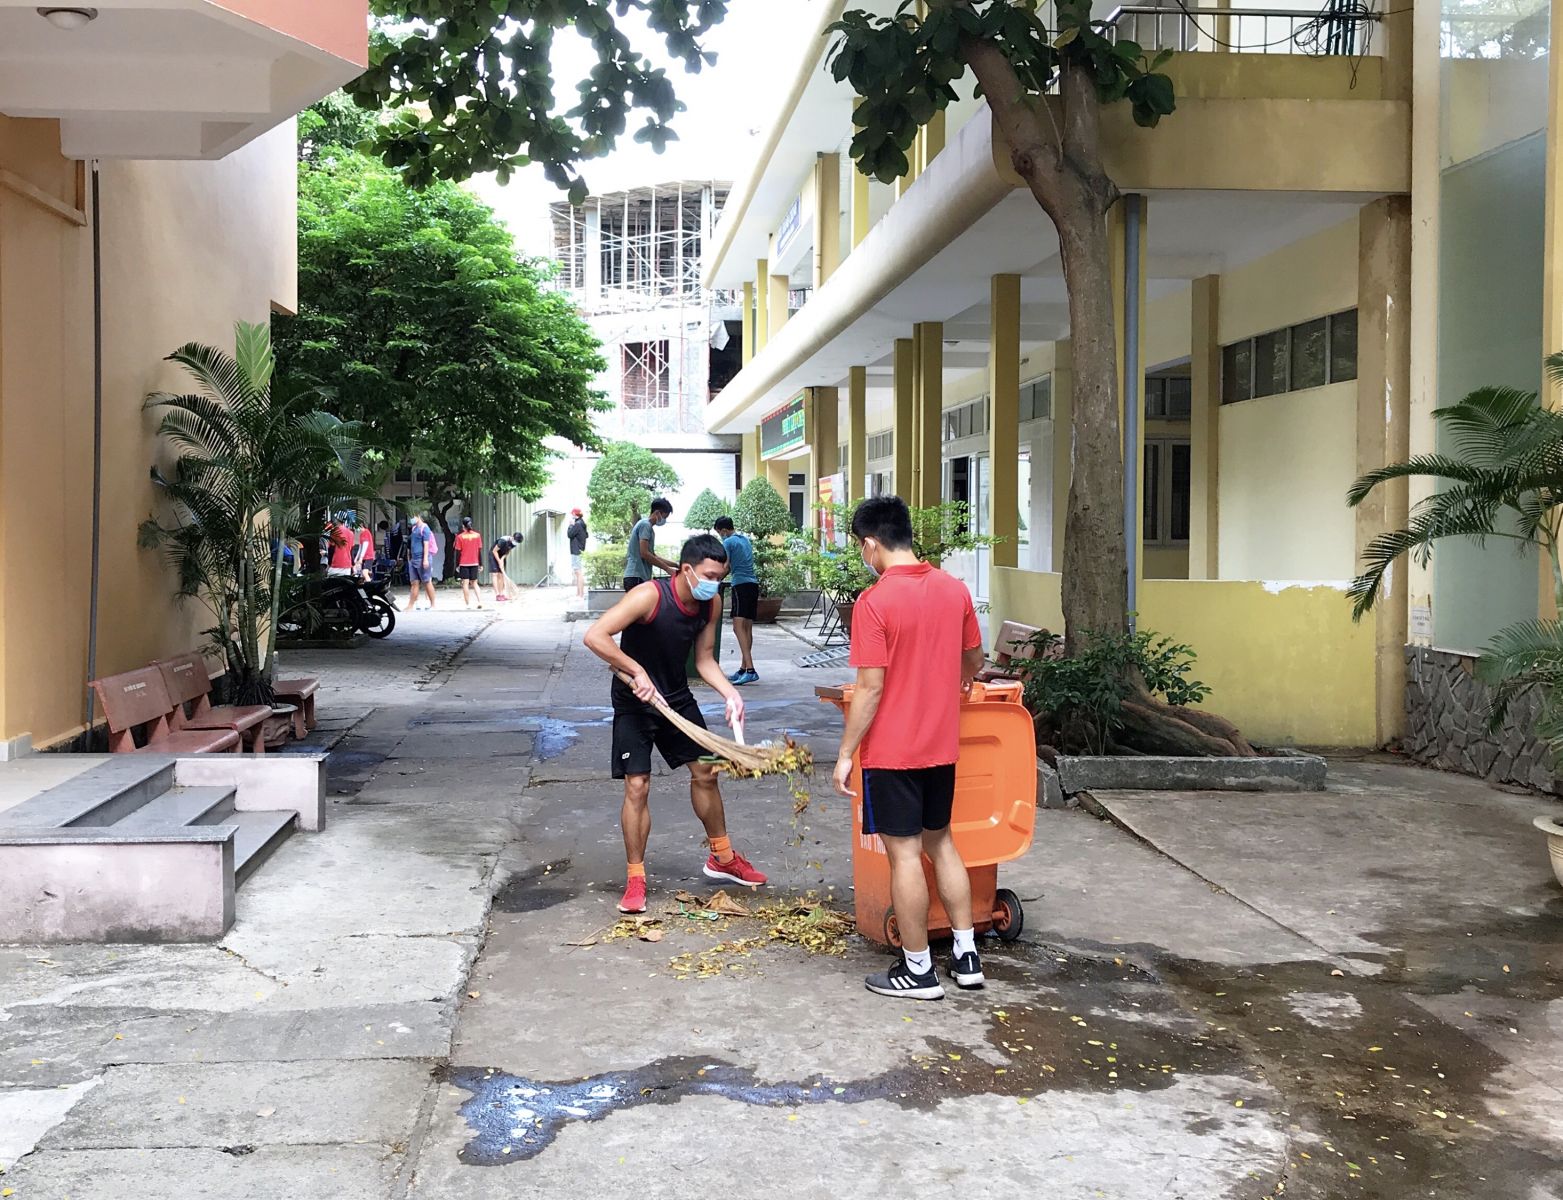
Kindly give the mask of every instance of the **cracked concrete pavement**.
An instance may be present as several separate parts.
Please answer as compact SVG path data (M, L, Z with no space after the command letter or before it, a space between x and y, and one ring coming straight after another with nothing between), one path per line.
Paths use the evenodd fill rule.
M563 595L543 592L496 619L441 612L357 653L331 701L356 715L330 756L331 819L322 836L295 836L239 894L239 922L219 946L0 948L0 1158L16 1200L112 1197L503 1197L559 1191L638 1200L715 1189L751 1196L872 1195L919 1179L976 1193L1065 1197L1545 1197L1563 1194L1562 906L1527 816L1550 802L1383 762L1336 762L1323 796L1102 795L1118 825L1078 812L1041 812L1034 849L999 874L1026 902L1026 932L1017 944L985 943L991 986L935 1004L883 1000L860 987L884 951L855 937L841 958L773 945L719 958L716 978L681 978L671 960L758 932L754 921L692 922L669 899L678 887L700 892L701 834L677 777L653 780L652 902L666 937L573 945L613 927L622 867L617 791L607 781L606 677L562 618ZM814 891L850 907L849 812L823 792L796 822L785 788L764 780L726 787L734 841L772 876L774 894ZM792 668L804 645L782 630L762 630L749 729L801 731L826 758L840 717L810 691L845 674ZM382 671L374 654L396 654L400 673Z

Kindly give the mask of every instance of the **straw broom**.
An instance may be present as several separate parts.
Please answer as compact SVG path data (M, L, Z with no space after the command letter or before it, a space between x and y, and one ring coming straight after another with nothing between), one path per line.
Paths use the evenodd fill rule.
M673 710L659 692L651 703L671 724L712 755L725 761L731 774L752 778L772 774L792 774L807 770L812 764L812 752L806 747L785 736L781 742L767 742L753 747L721 736L689 720ZM624 672L616 671L615 675L628 686L634 687L632 678Z

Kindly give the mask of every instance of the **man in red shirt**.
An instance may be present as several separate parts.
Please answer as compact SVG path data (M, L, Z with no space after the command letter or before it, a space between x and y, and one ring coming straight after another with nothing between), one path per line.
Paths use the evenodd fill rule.
M366 582L373 581L376 556L376 550L373 530L367 521L362 521L359 525L357 533L357 542L354 555L354 571Z
M478 609L482 609L481 589L478 580L483 548L481 534L473 528L472 517L463 516L461 520L461 531L455 537L458 573L461 583L464 605L471 608L471 594L476 593Z
M981 636L970 594L962 582L916 558L909 510L898 496L865 499L853 513L851 532L877 582L858 599L853 611L850 662L858 671L833 778L836 791L849 797L853 756L861 750L864 832L881 836L890 863L892 900L902 940L902 956L886 972L866 978L868 990L893 997L925 1000L942 999L944 990L933 967L927 932L929 897L921 857L928 855L955 939L948 971L960 988L979 988L985 983L975 945L969 877L950 833L962 697L984 662Z

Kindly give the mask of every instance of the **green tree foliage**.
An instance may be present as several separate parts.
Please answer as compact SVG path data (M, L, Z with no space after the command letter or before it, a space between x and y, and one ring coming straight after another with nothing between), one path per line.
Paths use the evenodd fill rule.
M547 483L550 452L543 439L555 436L584 447L596 444L589 414L604 405L592 382L605 365L596 340L564 294L547 288L551 266L517 256L509 231L481 204L456 185L442 184L416 193L382 165L350 151L320 154L300 166L299 313L275 321L279 361L286 370L330 388L338 414L362 423L364 440L390 465L416 464L440 523L455 501L475 490L515 492L534 500Z
M716 62L700 41L724 16L729 0L372 0L371 9L384 23L371 40L369 69L347 88L358 103L373 110L390 109L395 116L375 132L374 151L416 187L493 171L503 184L515 168L534 162L577 203L587 195L579 164L609 153L634 120L640 121L633 140L661 149L676 136L669 123L683 107L667 74L634 48L618 22L632 11L641 15L670 55L692 73ZM597 58L586 77L575 84L576 104L561 103L550 55L559 36L582 38Z
M236 703L270 703L283 556L272 553L272 539L285 540L301 529L309 513L360 497L358 428L320 410L321 392L278 378L267 326L239 323L234 355L191 342L169 356L192 377L197 391L148 395L145 407L162 411L159 432L177 452L170 471L154 467L151 475L170 503L166 517L148 517L138 529L142 547L163 549L179 580L176 596L203 604L215 623L205 631L224 656Z
M653 498L679 486L680 480L676 471L665 460L635 443L627 442L610 442L605 446L603 455L595 465L588 482L591 527L598 536L615 543L625 542L633 525L646 513Z
M317 163L325 156L347 154L371 136L379 124L378 114L360 107L343 92L337 92L317 102L299 114L297 127L298 159L302 162Z
M1408 555L1425 567L1438 540L1461 537L1481 546L1493 538L1540 552L1549 566L1556 604L1563 608L1563 413L1542 406L1536 392L1488 386L1433 414L1447 432L1454 452L1420 455L1361 476L1348 492L1347 504L1357 506L1383 487L1406 488L1405 480L1415 477L1433 480L1438 488L1411 511L1406 526L1373 537L1363 554L1365 569L1349 586L1354 618L1361 619L1382 596L1393 562ZM1499 631L1477 660L1476 676L1494 689L1489 718L1494 729L1500 727L1511 704L1525 691L1535 686L1542 701L1535 732L1546 742L1555 762L1563 760L1563 623L1552 617L1518 622ZM1546 375L1555 384L1563 384L1563 352L1546 359Z
M733 507L732 515L737 528L754 539L766 539L795 530L796 526L789 508L774 486L766 478L757 476L747 482L741 490Z
M682 519L685 527L692 530L710 530L718 518L730 515L730 506L726 501L719 497L711 489L705 488L696 498Z

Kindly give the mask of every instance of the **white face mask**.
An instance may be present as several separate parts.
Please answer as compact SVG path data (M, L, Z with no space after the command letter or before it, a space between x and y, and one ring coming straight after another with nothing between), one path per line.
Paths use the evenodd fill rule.
M863 564L872 576L877 579L880 575L880 572L869 559L867 553L869 545L869 540L865 540L862 544L863 553L862 558Z

